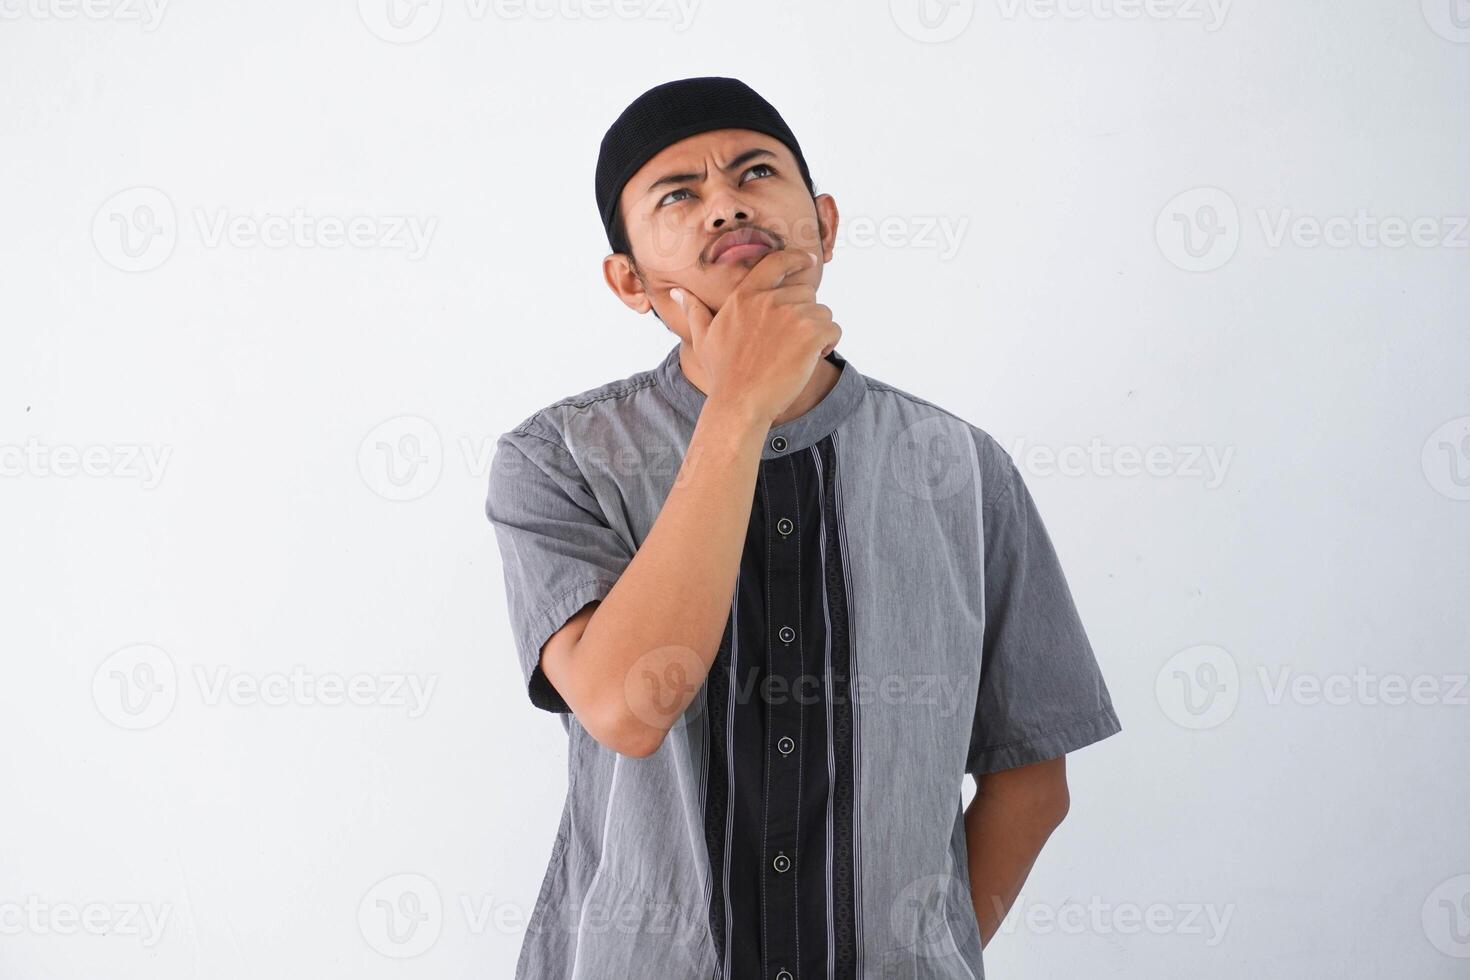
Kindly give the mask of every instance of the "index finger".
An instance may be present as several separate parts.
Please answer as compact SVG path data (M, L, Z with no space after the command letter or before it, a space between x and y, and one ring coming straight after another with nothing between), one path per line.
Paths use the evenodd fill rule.
M812 253L800 249L787 247L770 252L760 258L736 288L737 291L748 290L770 289L780 286L787 277L799 271L816 265L816 260Z

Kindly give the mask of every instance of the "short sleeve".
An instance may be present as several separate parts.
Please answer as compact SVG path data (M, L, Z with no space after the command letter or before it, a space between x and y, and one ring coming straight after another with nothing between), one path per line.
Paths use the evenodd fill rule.
M985 621L979 694L965 771L977 775L1053 759L1118 732L1121 726L1050 539L1031 496L1009 456L983 432L977 439L982 457Z
M502 561L508 615L515 647L531 703L550 712L569 713L571 709L543 672L539 652L547 639L588 603L606 597L633 555L621 536L610 527L580 468L562 443L518 429L500 436L490 468L486 513L494 529Z

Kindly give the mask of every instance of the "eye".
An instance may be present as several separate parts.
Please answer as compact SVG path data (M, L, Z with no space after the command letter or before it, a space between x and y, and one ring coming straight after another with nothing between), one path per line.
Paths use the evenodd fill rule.
M768 171L772 174L776 173L774 170L769 164L763 163L758 163L747 169L746 174L748 174L756 170L763 169Z
M666 195L658 201L657 207L663 207L666 203L670 203L670 198L677 194L688 194L689 192L687 188L677 188Z

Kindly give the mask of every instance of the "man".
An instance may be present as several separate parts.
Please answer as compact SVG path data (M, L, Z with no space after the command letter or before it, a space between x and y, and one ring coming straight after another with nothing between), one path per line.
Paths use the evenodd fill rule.
M707 76L660 84L633 101L603 137L595 181L599 211L613 251L602 266L608 286L632 310L654 313L680 339L658 366L552 403L498 439L486 509L496 532L519 660L533 705L558 713L569 737L569 789L552 855L519 957L517 978L981 978L981 953L1068 805L1064 755L1121 729L1046 531L1012 461L989 435L948 411L861 373L834 349L842 330L814 293L832 256L839 214L831 194L817 195L798 142L777 111L741 81ZM961 809L963 773L978 780L973 804Z

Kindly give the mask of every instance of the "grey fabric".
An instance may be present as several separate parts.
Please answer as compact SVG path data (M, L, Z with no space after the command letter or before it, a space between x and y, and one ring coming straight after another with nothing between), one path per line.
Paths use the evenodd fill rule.
M854 678L852 752L861 977L982 978L978 925L970 907L961 779L1060 756L1119 731L1121 727L1052 545L1021 476L1003 449L985 432L941 407L861 373L835 350L828 358L842 369L837 385L810 412L770 430L762 462L831 443L840 502L839 548L844 562ZM516 977L722 976L708 925L712 870L705 846L705 776L711 765L703 689L657 753L643 759L620 756L591 739L539 669L539 648L578 608L607 595L654 522L676 475L704 398L680 369L677 343L658 366L550 404L498 438L485 509L498 540L515 651L532 705L557 713L569 737L568 791L560 827L522 949Z

